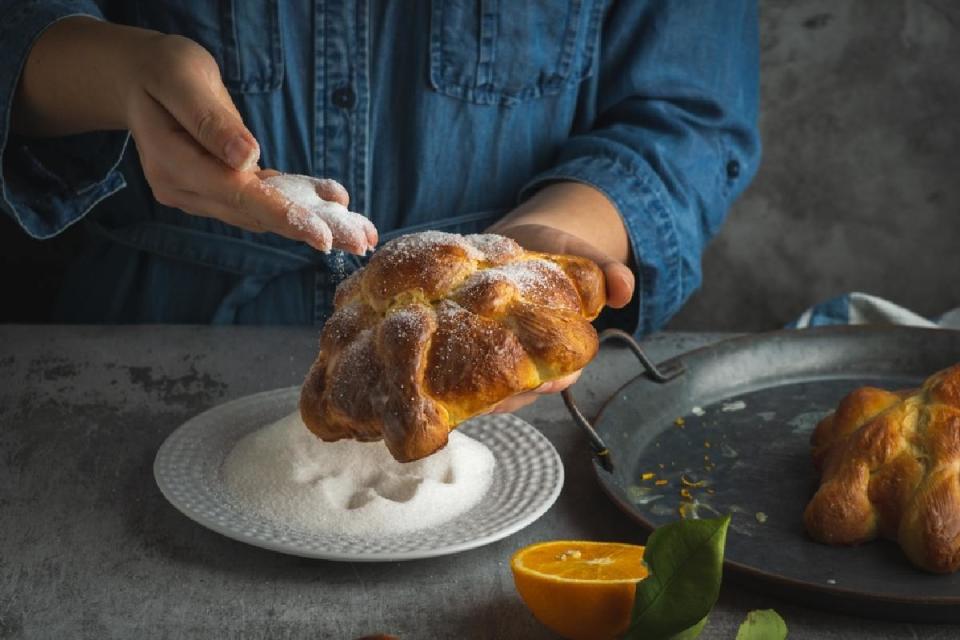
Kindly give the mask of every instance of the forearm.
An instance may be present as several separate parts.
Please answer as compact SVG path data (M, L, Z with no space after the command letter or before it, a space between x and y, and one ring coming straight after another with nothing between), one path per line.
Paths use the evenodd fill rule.
M100 130L127 129L125 113L131 79L136 75L137 53L147 40L161 36L155 32L103 22L90 17L79 16L64 19L48 28L35 43L25 64L14 98L11 125L14 133L37 137L61 136Z
M602 193L588 185L576 182L556 182L541 189L493 226L490 231L507 232L510 228L530 224L540 224L558 229L584 240L614 259L624 264L630 264L630 245L626 229L618 211Z

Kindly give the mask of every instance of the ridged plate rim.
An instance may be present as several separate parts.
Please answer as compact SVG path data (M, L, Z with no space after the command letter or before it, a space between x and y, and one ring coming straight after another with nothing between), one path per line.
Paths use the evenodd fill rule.
M199 524L234 540L285 554L325 560L379 562L420 559L457 553L498 541L534 523L554 504L563 486L564 472L562 460L550 441L533 426L512 414L493 414L477 417L457 429L486 445L495 457L494 480L479 504L442 525L405 534L362 537L311 533L276 523L256 513L231 496L223 481L221 466L238 439L297 410L299 386L256 393L214 407L186 421L168 436L157 452L153 467L155 479L162 494L176 509Z

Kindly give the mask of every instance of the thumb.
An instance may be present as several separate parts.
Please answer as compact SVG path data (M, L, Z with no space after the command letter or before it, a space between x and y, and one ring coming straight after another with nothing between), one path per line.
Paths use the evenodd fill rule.
M567 247L568 252L588 258L597 264L603 273L606 287L606 305L617 309L625 307L632 299L635 291L635 277L633 272L628 266L597 249L588 243L572 240Z
M259 144L233 109L229 108L215 100L197 100L197 104L187 107L189 115L185 117L186 123L174 112L174 116L208 152L238 171L248 171L256 168L260 155Z
M564 242L563 252L575 254L589 259L596 263L603 272L606 285L606 305L613 308L623 308L632 300L635 290L635 277L633 271L625 264L615 259L588 242L570 234L564 233Z
M633 297L635 289L635 277L630 268L618 261L610 259L606 264L601 265L605 277L607 292L607 305L613 308L621 308L627 305Z
M260 156L260 147L251 132L247 129L220 78L219 70L213 62L213 69L204 69L204 65L198 65L180 76L177 86L169 86L154 96L195 140L210 153L234 169L241 171L251 170L256 167Z

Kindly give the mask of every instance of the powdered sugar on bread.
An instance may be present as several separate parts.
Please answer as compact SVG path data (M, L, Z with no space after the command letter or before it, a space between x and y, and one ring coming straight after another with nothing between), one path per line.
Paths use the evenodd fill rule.
M502 264L521 255L524 251L513 239L493 234L475 234L466 236L438 231L426 231L399 237L388 243L380 250L401 259L407 258L416 259L419 255L439 247L456 247L462 250L468 259L490 264Z

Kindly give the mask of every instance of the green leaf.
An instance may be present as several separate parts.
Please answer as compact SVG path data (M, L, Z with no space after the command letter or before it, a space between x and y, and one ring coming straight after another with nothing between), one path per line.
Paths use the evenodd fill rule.
M784 620L776 611L770 609L750 611L745 620L740 626L735 640L783 640L787 638L788 631Z
M695 638L702 629L704 620L717 600L722 578L723 553L730 516L714 519L687 519L662 526L653 532L647 542L644 559L650 570L650 576L638 583L631 623L624 640L667 640L679 633L693 633L682 638Z
M707 617L703 617L697 624L674 635L670 636L669 640L693 640L699 637L700 634L706 625L707 621Z

